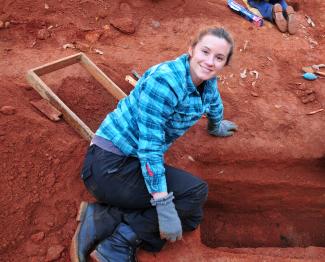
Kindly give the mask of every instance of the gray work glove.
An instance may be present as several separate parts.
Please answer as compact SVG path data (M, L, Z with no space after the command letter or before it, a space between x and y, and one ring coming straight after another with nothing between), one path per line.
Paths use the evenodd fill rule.
M151 199L151 204L156 207L157 212L158 216L159 227L160 235L161 239L165 239L169 241L173 242L182 238L182 225L174 205L173 200L174 199L173 192L171 192L165 197L157 200Z
M211 121L209 119L208 126L208 130L209 134L222 137L232 136L235 133L233 132L238 130L238 129L237 125L234 123L230 121L226 120L222 120L219 126L219 127Z

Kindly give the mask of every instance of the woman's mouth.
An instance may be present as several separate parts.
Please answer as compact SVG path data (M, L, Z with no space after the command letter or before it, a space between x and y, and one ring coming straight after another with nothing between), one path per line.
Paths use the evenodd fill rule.
M211 73L212 71L212 70L208 68L201 65L200 65L202 72L207 73Z

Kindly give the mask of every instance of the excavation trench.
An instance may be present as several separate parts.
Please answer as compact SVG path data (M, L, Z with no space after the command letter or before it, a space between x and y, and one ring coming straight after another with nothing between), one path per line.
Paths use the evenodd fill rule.
M223 167L220 175L221 168L205 170L210 174L208 180L210 192L208 200L205 206L205 217L201 227L201 239L204 244L214 248L219 247L240 248L249 247L253 248L262 247L303 247L312 246L325 247L325 241L325 190L323 180L324 168L314 162L309 162L301 166L286 166L285 164L270 168L265 167L261 168L260 163L242 166ZM214 178L212 174L218 174Z
M294 164L288 162L276 163L257 161L249 163L245 161L225 166L215 166L215 160L207 160L203 163L199 161L191 162L187 169L207 180L209 187L209 196L205 208L205 217L201 227L201 237L202 243L209 247L227 247L231 248L258 247L303 247L312 246L325 247L325 186L324 175L325 171L324 158L317 160L301 162ZM65 77L59 86L51 85L58 95L92 130L96 129L108 111L113 110L116 103L112 98L98 83L78 77ZM89 99L83 103L85 97ZM181 164L181 160L175 164Z

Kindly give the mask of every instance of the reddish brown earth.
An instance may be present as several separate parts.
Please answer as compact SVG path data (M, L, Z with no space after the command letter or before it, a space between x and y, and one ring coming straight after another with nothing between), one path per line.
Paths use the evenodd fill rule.
M235 121L241 127L234 137L224 139L210 137L206 131L206 119L201 120L171 148L166 157L166 162L189 171L207 180L210 187L209 199L205 209L205 218L199 231L185 236L184 240L168 247L158 255L141 252L140 261L325 261L325 111L310 115L306 113L325 107L325 78L309 82L301 78L301 67L325 62L325 4L323 0L302 0L291 1L298 13L299 29L296 35L281 34L269 23L259 28L230 11L223 0L198 1L190 0L113 1L77 0L19 1L1 0L0 12L0 55L0 169L1 173L0 261L69 261L69 246L76 226L75 217L81 200L93 200L78 177L88 143L64 121L52 122L31 105L30 101L40 100L40 95L27 84L25 76L27 70L81 51L85 52L95 63L127 93L133 88L123 78L135 68L141 74L150 66L167 59L171 59L187 51L188 40L199 27L210 25L226 26L232 33L236 42L235 54L231 65L221 74L220 89L225 105L225 118ZM41 77L84 122L94 131L106 114L114 108L116 101L78 64ZM248 73L246 78L241 79L240 72L258 70L258 80ZM311 28L304 15L310 15L316 26ZM68 43L74 44L78 49L62 48ZM95 49L101 50L103 55L95 53Z

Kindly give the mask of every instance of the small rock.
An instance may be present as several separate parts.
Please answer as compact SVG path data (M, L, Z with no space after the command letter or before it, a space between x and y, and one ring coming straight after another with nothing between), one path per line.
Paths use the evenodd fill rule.
M37 38L41 40L44 40L50 37L50 33L47 29L43 28L44 29L40 29L37 34Z
M32 241L37 243L38 242L39 242L44 239L45 235L45 233L43 232L38 232L40 233L33 234L31 237L31 239Z
M56 245L54 246L53 246L48 249L45 261L54 261L60 258L61 257L61 253L64 251L65 247L60 245Z
M0 20L0 29L4 27L4 22Z
M83 52L88 52L90 49L90 45L84 43L78 42L76 43L75 44L75 48Z
M69 43L68 44L64 44L63 47L65 49L69 48L74 49L75 47L73 44Z
M191 162L195 162L194 158L193 157L189 155L188 158Z
M93 31L91 32L90 32L85 35L85 39L89 42L93 44L97 42L99 39L102 33L103 32Z
M240 77L243 79L247 77L247 69L243 69L245 70L242 72L240 72Z
M8 21L7 20L4 24L4 27L7 28L10 26L10 22Z
M1 106L0 112L6 115L12 115L16 113L16 111L15 107L9 106L3 106L2 108Z
M105 53L101 51L102 50L96 49L94 50L96 54L103 55Z
M259 77L259 72L255 70L253 70L249 72L251 76L255 76L255 79L258 79Z
M131 34L135 33L135 26L133 21L131 18L123 17L117 17L119 18L112 19L110 20L110 24L115 28L121 32L127 34Z
M156 29L160 27L160 22L155 20L152 20L151 25L152 27Z
M251 93L251 95L254 97L258 97L259 96L258 93L254 92L253 90Z
M104 30L110 30L110 25L107 25L107 24L102 27Z

